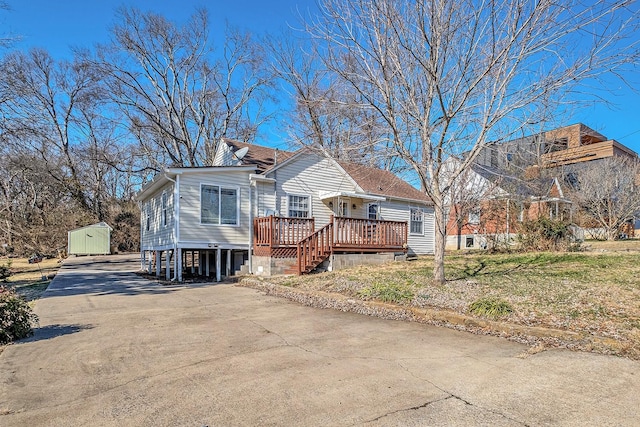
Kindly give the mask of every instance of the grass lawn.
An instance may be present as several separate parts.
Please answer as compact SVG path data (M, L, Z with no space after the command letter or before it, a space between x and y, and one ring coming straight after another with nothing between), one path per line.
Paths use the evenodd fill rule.
M4 282L0 281L0 285L14 288L18 294L23 296L28 301L32 301L38 299L48 286L52 278L60 267L59 259L43 259L42 262L35 264L29 264L27 258L0 258L0 265L5 265L10 262L11 275Z
M488 254L484 253L451 254L446 257L446 272L447 282L443 285L435 285L432 280L433 263L431 257L423 257L416 261L392 263L376 267L369 266L299 277L280 277L269 280L277 284L303 289L337 293L361 300L374 300L414 307L451 311L473 317L497 320L513 324L579 332L582 337L598 337L600 344L592 348L587 344L574 345L563 343L569 347L619 354L640 360L640 242L634 241L630 249L565 253Z

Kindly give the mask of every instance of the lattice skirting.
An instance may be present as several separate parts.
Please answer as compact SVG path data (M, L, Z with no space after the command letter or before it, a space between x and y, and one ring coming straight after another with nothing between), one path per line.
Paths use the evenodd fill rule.
M254 255L259 256L268 256L274 258L297 258L297 248L293 247L285 248L279 248L259 247L259 246L254 248Z

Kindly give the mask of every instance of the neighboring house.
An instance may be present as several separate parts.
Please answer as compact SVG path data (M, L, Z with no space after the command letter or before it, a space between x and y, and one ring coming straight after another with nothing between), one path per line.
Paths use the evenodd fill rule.
M491 143L480 152L471 168L460 178L449 203L450 213L447 229L447 249L484 248L492 244L511 241L517 233L519 224L525 219L535 219L541 216L571 220L575 209L564 194L562 185L577 187L582 168L609 157L638 158L636 153L615 140L611 140L583 124L580 123L508 141Z
M571 201L566 199L558 178L540 179L529 182L520 181L487 166L473 164L463 177L462 182L449 204L448 215L446 249L485 249L492 246L513 242L520 229L522 222L535 219L541 216L570 220L573 214Z
M424 254L433 252L433 207L424 194L390 172L370 167L335 160L323 151L306 148L293 153L225 139L219 144L212 167L190 168L168 168L138 194L141 205L141 249L143 266L159 275L164 267L166 277L182 281L183 274L215 275L217 281L243 268L254 274L303 273L311 271L323 263L331 270L347 265L393 259L396 254Z
M552 144L553 150L541 155L542 166L546 168L555 168L555 167L592 161L616 156L625 157L632 159L637 159L638 155L632 150L618 142L610 139L588 127L581 123L545 132L545 139Z
M85 226L68 232L68 242L67 253L70 255L106 255L111 253L110 242L112 228L106 222L101 222L96 224Z
M632 150L618 142L610 139L581 123L507 141L490 143L480 152L475 161L477 164L500 170L523 169L529 167L555 168L568 165L574 165L615 156L637 159L638 155Z

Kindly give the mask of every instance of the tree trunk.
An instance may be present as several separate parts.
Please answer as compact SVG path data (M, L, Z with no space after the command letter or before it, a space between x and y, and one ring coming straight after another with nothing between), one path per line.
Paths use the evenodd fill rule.
M446 219L444 209L442 204L434 201L435 238L434 247L434 281L438 284L444 284L445 282L444 262L445 258L446 232Z

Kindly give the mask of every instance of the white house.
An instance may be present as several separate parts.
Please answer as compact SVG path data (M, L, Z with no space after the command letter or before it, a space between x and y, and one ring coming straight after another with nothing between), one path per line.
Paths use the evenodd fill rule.
M141 205L141 255L143 267L160 275L164 265L166 279L182 280L184 272L209 276L215 272L216 280L232 274L243 266L253 274L300 273L311 271L324 261L331 268L378 259L393 259L394 253L428 254L433 252L433 208L425 195L390 172L370 167L335 160L321 150L303 149L294 153L223 139L219 145L214 161L214 166L197 168L168 168L137 194Z

